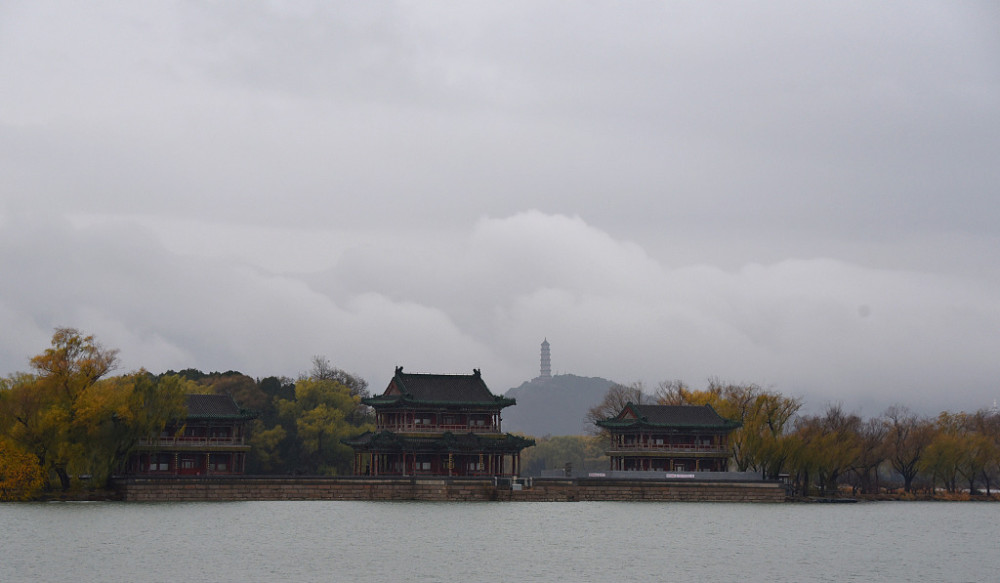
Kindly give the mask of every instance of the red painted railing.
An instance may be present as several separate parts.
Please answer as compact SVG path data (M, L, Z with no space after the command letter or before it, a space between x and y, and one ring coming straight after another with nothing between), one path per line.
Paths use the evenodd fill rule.
M167 447L178 446L205 447L209 446L214 447L229 447L246 446L246 441L244 437L209 437L187 436L176 436L172 437L163 437L151 439L143 439L139 441L139 445L146 446Z
M391 424L379 426L379 430L386 430L396 432L411 433L440 433L448 431L455 433L499 433L499 429L493 426L458 424L451 425L441 424L437 425L423 424Z
M711 444L657 444L629 443L625 444L619 443L612 446L612 451L654 451L677 452L698 452L721 453L728 453L730 447Z

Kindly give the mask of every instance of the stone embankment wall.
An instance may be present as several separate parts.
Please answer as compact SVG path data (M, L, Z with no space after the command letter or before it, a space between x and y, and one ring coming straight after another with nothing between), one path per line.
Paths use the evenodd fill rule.
M552 480L533 480L532 488L509 492L513 500L536 501L673 501L696 502L780 502L785 500L784 486L776 482L694 482L672 481L662 482L594 479Z
M118 487L124 500L139 502L166 501L249 501L272 500L369 500L381 501L404 500L435 501L602 501L779 502L785 499L784 487L774 482L662 482L590 479L535 479L520 489L512 489L509 484L496 485L491 479L433 478L223 477L213 478L131 478L119 481Z

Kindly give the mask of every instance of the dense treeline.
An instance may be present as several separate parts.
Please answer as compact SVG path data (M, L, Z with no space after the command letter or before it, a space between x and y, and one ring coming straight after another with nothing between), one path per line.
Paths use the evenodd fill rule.
M239 405L255 413L247 471L251 473L314 474L339 474L349 472L354 454L339 440L373 428L371 415L360 402L368 392L366 381L330 365L324 357L313 357L313 369L294 380L274 376L257 380L235 371L207 373L192 369L155 375L144 370L110 377L118 364L117 351L102 347L95 339L68 328L55 331L50 348L30 360L31 373L17 373L0 379L0 500L30 499L43 490L67 489L80 484L101 488L121 469L141 439L158 436L169 421L185 418L185 394L230 394Z
M608 459L605 453L606 445L598 437L570 435L568 436L546 436L535 439L535 445L522 451L521 455L522 473L527 476L541 476L545 470L558 470L574 472L584 472L605 471L608 467Z
M353 451L340 440L375 428L373 415L360 401L369 394L366 381L341 369L333 367L325 357L315 356L311 370L295 380L285 377L268 377L256 380L236 371L206 373L193 369L165 373L166 378L175 375L195 383L197 392L230 395L241 406L254 412L257 416L251 434L251 449L246 472L253 474L316 474L335 475L349 473L353 463Z
M751 384L729 384L712 379L705 390L692 390L680 381L662 382L651 396L639 384L613 386L602 402L589 411L587 419L591 423L617 414L628 401L636 403L711 405L720 415L740 422L742 426L730 436L735 470L760 472L769 478L787 477L794 493L801 495L830 495L848 487L853 494L876 494L895 489L909 494L942 490L950 494L992 494L1000 478L1000 414L986 409L971 414L943 412L936 417L923 417L902 406L893 406L877 417L867 418L846 411L839 405L829 405L821 414L799 414L803 401Z

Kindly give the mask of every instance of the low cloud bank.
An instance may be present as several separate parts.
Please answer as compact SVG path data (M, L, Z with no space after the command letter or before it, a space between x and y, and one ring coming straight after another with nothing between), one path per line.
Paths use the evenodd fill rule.
M620 240L576 217L530 211L503 218L483 218L468 230L423 238L417 233L397 233L395 239L340 236L343 248L302 251L336 257L330 266L306 273L277 273L271 255L255 263L253 255L181 253L169 250L162 233L137 219L109 218L81 223L54 216L4 216L0 233L0 271L9 275L0 294L0 372L27 370L27 359L45 348L54 326L72 326L97 336L104 345L120 348L125 368L239 370L254 376L298 374L317 353L365 377L379 390L397 364L415 371L464 372L477 366L497 393L538 374L538 345L544 336L552 343L554 371L655 385L660 380L680 379L699 387L709 377L757 383L804 399L814 408L835 401L873 413L896 401L924 410L972 410L992 404L999 366L1000 290L991 283L940 273L880 270L832 259L793 259L726 270L706 264L668 268L635 243Z

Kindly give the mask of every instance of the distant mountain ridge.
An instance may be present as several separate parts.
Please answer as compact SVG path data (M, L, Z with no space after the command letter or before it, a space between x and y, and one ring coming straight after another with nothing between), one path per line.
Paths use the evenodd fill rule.
M564 435L583 435L588 432L584 420L587 410L601 402L614 382L598 377L582 377L570 374L548 377L537 377L505 392L505 396L517 399L517 405L503 410L503 427L505 431L521 433L536 437Z

